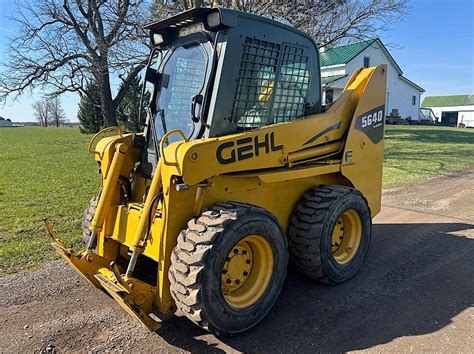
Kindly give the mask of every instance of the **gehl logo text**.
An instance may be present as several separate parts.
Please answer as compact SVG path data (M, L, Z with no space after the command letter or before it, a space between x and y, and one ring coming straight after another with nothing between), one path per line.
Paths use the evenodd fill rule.
M272 133L267 133L262 137L257 136L253 137L248 137L222 143L216 150L216 157L220 164L227 164L251 158L263 154L267 154L270 152L274 152L283 149L283 145L276 145L273 131Z

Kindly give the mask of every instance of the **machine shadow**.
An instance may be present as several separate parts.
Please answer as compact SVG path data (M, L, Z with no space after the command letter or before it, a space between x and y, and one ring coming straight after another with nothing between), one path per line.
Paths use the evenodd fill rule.
M357 276L345 283L337 286L325 286L312 281L300 275L290 267L287 281L276 305L263 322L253 329L236 338L215 338L199 328L183 317L178 317L168 322L157 333L170 344L191 351L221 351L215 345L219 340L236 350L247 352L287 351L292 352L327 351L347 351L368 348L391 341L399 337L420 335L434 332L451 323L453 317L473 305L474 282L468 280L474 277L472 258L474 251L474 239L463 236L473 225L461 223L442 223L438 224L382 224L374 225L371 248L363 269ZM208 343L214 343L210 348Z

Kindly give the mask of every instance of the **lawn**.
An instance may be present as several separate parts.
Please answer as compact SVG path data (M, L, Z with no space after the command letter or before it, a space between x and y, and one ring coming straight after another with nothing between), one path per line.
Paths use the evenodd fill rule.
M62 239L67 243L77 247L80 242L82 212L90 197L97 193L99 184L96 163L86 150L91 136L80 134L78 128L0 128L0 275L34 267L46 260L54 258L42 221L43 216L48 216ZM453 128L401 126L388 126L386 135L384 177L384 188L395 187L463 169L474 164L474 130L465 130Z
M54 258L49 245L49 241L42 222L43 217L48 216L62 239L78 247L80 236L82 210L92 195L98 192L99 181L97 171L97 164L87 152L87 146L90 136L81 134L77 128L2 128L0 134L0 274L33 267L44 260Z
M383 184L385 189L421 181L425 179L462 170L474 164L474 129L466 129L426 126L387 126L385 141L385 154Z

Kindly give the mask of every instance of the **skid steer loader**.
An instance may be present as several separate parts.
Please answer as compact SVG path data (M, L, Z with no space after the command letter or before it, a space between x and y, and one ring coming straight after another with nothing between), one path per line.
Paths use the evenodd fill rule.
M88 247L78 254L61 242L46 219L45 223L56 251L91 284L107 293L135 318L153 330L178 310L196 324L219 335L235 335L256 325L272 308L282 288L289 258L298 270L310 278L334 285L350 278L360 269L368 250L371 233L371 220L380 210L385 115L386 69L385 65L355 70L339 97L329 108L321 105L321 84L318 49L308 35L274 20L232 10L200 7L146 26L153 44L145 80L154 87L143 134L126 133L117 127L107 128L92 138L89 148L101 171L101 189L85 211L83 234Z

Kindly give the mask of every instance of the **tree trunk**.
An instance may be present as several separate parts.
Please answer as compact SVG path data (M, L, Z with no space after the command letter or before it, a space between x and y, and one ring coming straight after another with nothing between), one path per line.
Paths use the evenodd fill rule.
M101 92L101 104L104 116L104 127L117 126L116 115L115 116L116 111L113 100L111 91L110 80L108 69L103 69L99 79Z
M110 86L108 91L110 95L108 97L105 92L104 94L104 88L102 91L101 103L103 112L104 114L104 127L116 126L117 124L113 102L110 92Z

